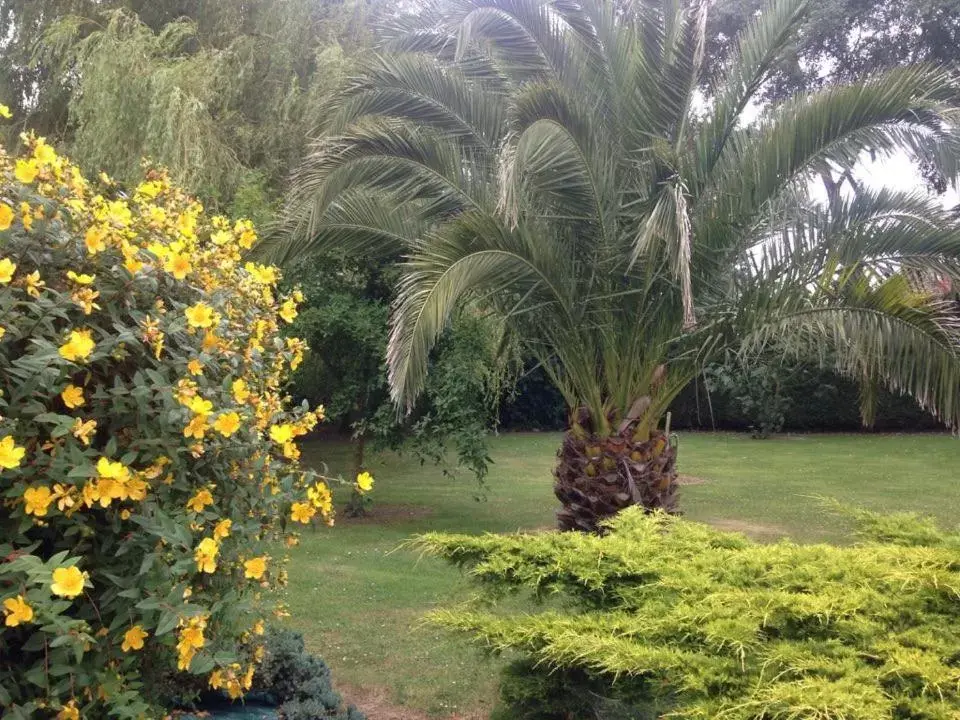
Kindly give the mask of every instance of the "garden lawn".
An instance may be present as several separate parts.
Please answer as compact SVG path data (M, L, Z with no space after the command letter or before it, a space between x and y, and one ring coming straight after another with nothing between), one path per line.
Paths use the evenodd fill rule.
M471 588L455 569L398 547L413 534L433 530L474 533L551 528L556 507L550 474L560 435L527 433L501 436L491 442L494 461L484 499L476 500L477 485L467 474L453 480L411 458L387 454L371 458L370 469L376 478L372 516L355 521L341 516L335 528L305 531L302 544L293 550L290 571L290 624L304 633L309 647L328 660L337 683L371 712L371 720L412 720L424 717L485 718L495 699L498 662L420 621L427 610L466 597ZM960 523L960 440L944 435L800 435L756 441L739 434L685 434L680 435L679 470L696 483L682 488L681 506L688 517L769 540L785 535L804 542L848 540L849 524L820 508L816 496L831 497L874 510L909 510L931 514L950 527ZM327 462L331 473L348 472L349 445L321 439L304 446L304 461L318 467Z

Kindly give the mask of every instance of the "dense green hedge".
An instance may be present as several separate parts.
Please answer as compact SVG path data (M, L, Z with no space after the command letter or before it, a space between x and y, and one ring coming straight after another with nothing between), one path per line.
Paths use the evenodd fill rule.
M828 370L811 367L801 369L798 376L788 389L790 410L786 414L784 429L790 431L858 431L863 429L859 412L858 388L856 384ZM532 370L521 378L514 393L501 405L500 428L507 430L562 430L566 425L566 410L562 398L540 370ZM752 423L735 399L723 392L708 393L702 378L687 387L672 405L672 427L678 429L725 430L746 431ZM898 431L935 430L943 428L933 417L921 409L912 398L881 390L878 397L877 419L873 429L880 431Z
M485 593L477 602L432 614L434 622L468 635L484 647L519 657L504 677L499 718L533 720L674 718L681 720L957 720L960 709L960 533L942 533L932 522L905 514L890 516L854 513L860 528L859 542L852 546L764 544L679 518L630 509L613 519L607 536L561 533L471 536L428 534L416 541L419 548L466 568ZM549 603L539 612L517 612L515 603L497 604L505 594L524 590Z

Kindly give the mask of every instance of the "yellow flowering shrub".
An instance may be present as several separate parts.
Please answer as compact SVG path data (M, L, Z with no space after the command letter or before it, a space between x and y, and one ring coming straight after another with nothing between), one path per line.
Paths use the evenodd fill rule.
M151 170L136 189L124 194L105 177L92 183L42 139L28 137L21 157L0 153L0 605L0 705L13 717L158 717L156 688L178 671L197 676L201 684L239 695L248 687L258 659L271 588L284 583L283 559L275 556L283 540L292 545L296 524L332 518L330 491L323 479L299 469L297 440L319 421L318 413L287 406L283 391L284 376L301 362L305 344L282 335L279 329L295 317L299 293L279 296L277 269L244 262L240 254L257 239L251 223L207 216L199 203L171 184L164 172Z

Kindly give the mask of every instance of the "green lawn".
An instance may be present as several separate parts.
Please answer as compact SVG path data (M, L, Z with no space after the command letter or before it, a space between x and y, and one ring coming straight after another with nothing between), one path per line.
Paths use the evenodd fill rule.
M335 528L308 532L292 556L289 599L293 626L303 631L311 648L326 657L339 683L364 690L358 698L372 703L371 720L434 717L485 718L495 696L497 660L484 657L460 641L421 623L421 616L432 607L465 597L470 588L457 571L432 560L396 548L411 535L431 529L475 533L551 527L555 508L550 474L559 434L519 434L500 437L493 441L492 455L495 460L485 501L476 501L476 485L466 476L458 480L445 479L438 470L392 454L379 457L370 466L376 478L374 515L361 521L341 518ZM678 464L682 473L704 481L683 488L681 504L688 517L770 538L785 534L802 541L843 541L850 529L844 522L820 509L814 496L828 496L876 510L906 509L932 514L950 526L960 523L960 441L947 436L877 435L788 436L761 442L731 434L682 434ZM349 466L346 445L320 440L305 447L306 462L326 461L334 473Z

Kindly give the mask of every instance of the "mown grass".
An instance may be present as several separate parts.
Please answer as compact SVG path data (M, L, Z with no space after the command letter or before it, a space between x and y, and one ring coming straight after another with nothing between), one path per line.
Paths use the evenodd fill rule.
M495 698L498 662L421 622L422 615L433 607L466 597L471 588L455 569L397 548L412 535L429 530L475 533L551 527L555 508L550 473L560 436L555 434L517 434L495 438L491 452L495 461L485 499L476 501L477 487L468 476L454 481L410 458L388 454L371 459L376 482L374 512L363 520L340 519L333 530L308 531L291 559L289 600L293 626L303 631L311 648L323 655L334 670L336 680L356 687L381 688L393 704L436 717L484 718ZM683 489L682 507L688 517L770 538L786 535L803 542L842 542L850 536L848 523L822 509L815 497L826 496L874 510L908 510L930 514L952 527L960 522L960 440L938 435L867 435L786 436L760 442L732 434L682 434L679 461L681 473L704 480ZM326 462L334 474L349 468L349 449L344 443L317 441L304 448L306 462Z

